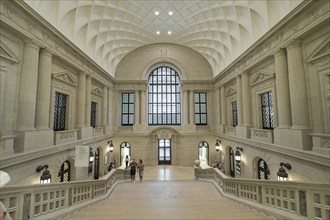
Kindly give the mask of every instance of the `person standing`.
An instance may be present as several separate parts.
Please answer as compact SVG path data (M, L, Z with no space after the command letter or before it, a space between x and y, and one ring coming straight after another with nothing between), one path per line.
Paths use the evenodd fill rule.
M129 159L128 155L126 155L125 160L125 166L126 164L125 169L128 167Z
M144 172L144 164L142 160L143 159L140 159L138 165L137 166L139 170L139 175L140 181L142 184Z
M136 173L137 163L136 164L135 159L132 159L131 163L130 164L130 169L131 179L134 183L135 181L135 177Z

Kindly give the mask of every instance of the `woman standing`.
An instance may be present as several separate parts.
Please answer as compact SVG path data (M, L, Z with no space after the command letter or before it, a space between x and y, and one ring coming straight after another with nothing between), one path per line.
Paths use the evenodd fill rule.
M140 159L138 164L139 174L140 181L142 184L144 172L144 164L142 160L143 159Z

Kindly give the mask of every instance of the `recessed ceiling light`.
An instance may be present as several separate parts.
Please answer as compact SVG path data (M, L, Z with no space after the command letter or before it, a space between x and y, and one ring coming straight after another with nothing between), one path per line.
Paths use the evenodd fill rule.
M174 12L170 11L168 13L170 16L174 14L172 13Z
M172 32L170 31L168 31L168 35L171 35Z
M159 15L159 11L155 11L154 13L155 15Z
M160 31L156 31L156 34L159 35L160 33Z

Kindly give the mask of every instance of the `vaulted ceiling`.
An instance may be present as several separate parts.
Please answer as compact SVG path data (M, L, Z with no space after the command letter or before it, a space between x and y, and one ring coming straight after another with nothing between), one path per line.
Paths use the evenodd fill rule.
M136 48L150 44L161 43L171 43L183 45L192 48L204 56L211 66L214 77L218 74L236 58L298 5L303 0L181 0L168 1L164 0L24 0L29 5L110 74L114 76L118 64L124 56Z

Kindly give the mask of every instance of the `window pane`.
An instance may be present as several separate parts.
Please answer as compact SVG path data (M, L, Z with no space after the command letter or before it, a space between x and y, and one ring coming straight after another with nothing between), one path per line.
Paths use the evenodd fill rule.
M150 73L149 80L149 87L153 87L153 89L148 88L148 98L149 104L154 102L154 106L148 108L149 113L155 112L159 114L150 114L148 118L148 125L160 125L165 124L174 125L178 125L178 121L173 119L176 119L175 113L180 113L181 109L177 110L179 108L181 108L180 101L181 92L180 91L180 83L178 74L170 67L160 67Z
M122 125L133 125L134 123L134 93L130 93L132 92L128 93L122 93Z

